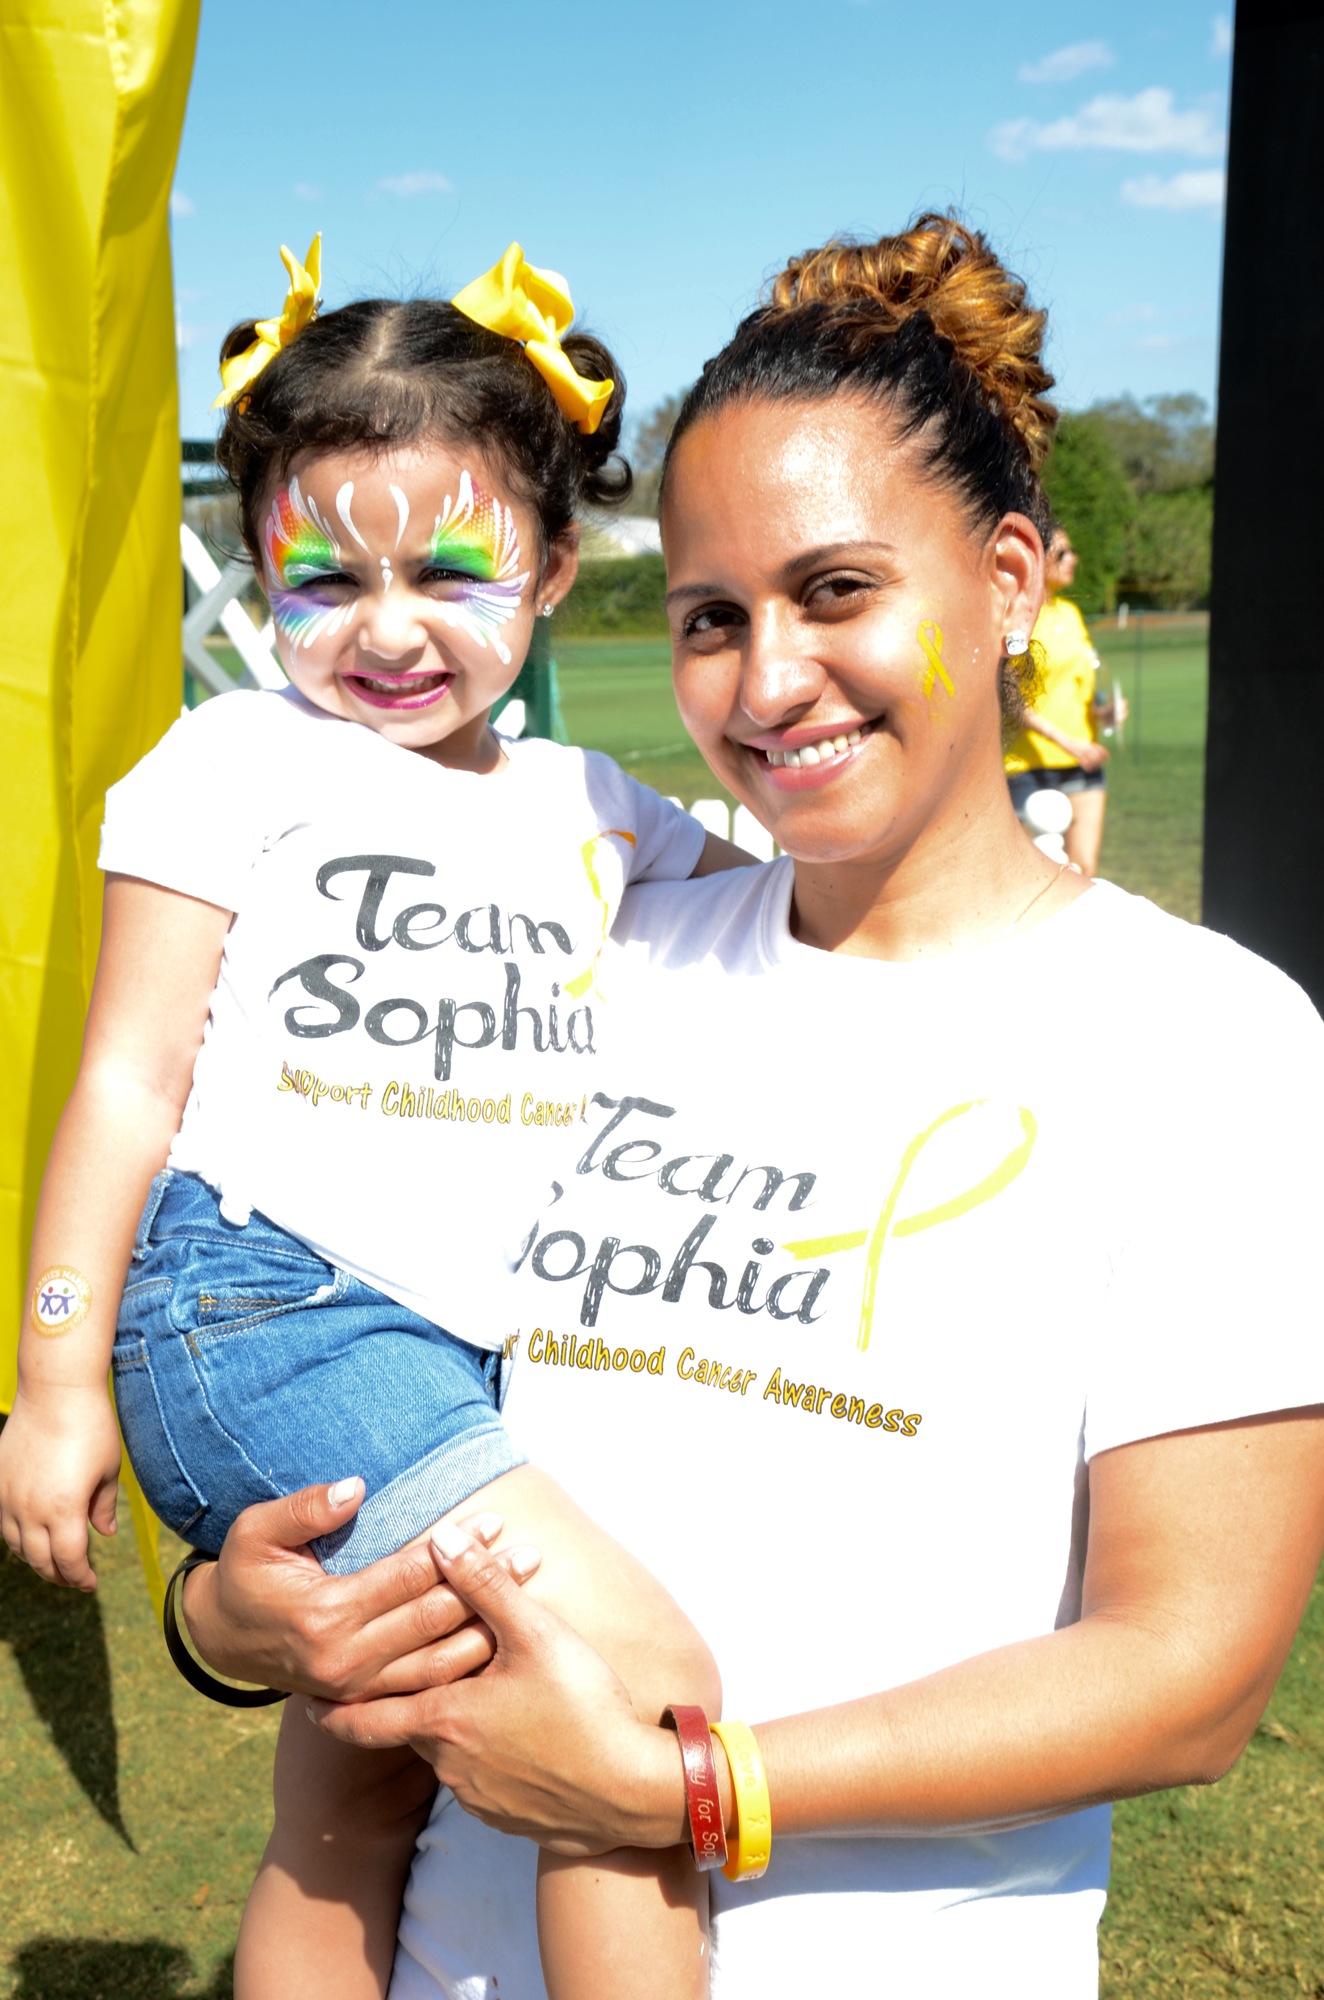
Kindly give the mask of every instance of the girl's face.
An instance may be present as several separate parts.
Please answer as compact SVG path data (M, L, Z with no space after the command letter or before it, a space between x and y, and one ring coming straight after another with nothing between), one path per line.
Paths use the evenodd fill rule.
M953 490L923 473L915 441L898 444L877 405L840 399L830 402L743 404L700 422L681 440L668 473L663 520L676 695L684 722L715 774L792 855L809 862L893 865L928 835L966 830L975 816L1010 812L1002 769L998 674L1004 633L1033 627L1042 593L1043 546L1028 519L1007 515L992 533L973 530Z
M528 649L533 619L543 604L558 602L572 584L577 561L574 532L558 540L540 576L537 523L532 510L507 495L499 476L472 447L431 444L374 455L360 450L304 454L267 498L261 520L262 568L283 666L298 692L329 713L365 724L389 740L457 769L489 770L499 755L486 723L491 706L512 684Z

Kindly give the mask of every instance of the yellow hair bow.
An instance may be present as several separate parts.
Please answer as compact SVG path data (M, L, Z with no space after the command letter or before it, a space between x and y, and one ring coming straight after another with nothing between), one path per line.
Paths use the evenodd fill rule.
M211 407L216 408L229 405L246 390L275 355L292 342L315 317L320 287L321 232L313 240L302 265L284 244L279 251L290 281L280 317L256 322L254 341L243 351L221 362L220 371L223 388Z
M498 263L455 295L451 303L459 311L490 330L520 342L533 365L544 378L560 410L585 434L595 433L615 386L612 380L594 380L581 376L561 347L561 339L573 322L574 310L565 279L555 272L535 268L526 262L520 245L513 242Z

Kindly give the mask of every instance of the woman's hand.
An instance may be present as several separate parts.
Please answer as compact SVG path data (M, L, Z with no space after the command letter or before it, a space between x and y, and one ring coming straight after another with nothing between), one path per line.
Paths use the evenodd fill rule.
M562 1855L589 1855L621 1847L668 1847L684 1839L685 1805L681 1766L674 1735L638 1721L625 1686L603 1659L560 1618L521 1592L500 1560L448 1522L432 1538L439 1563L452 1590L480 1617L496 1649L488 1667L468 1679L404 1699L369 1700L309 1710L317 1722L338 1740L369 1748L408 1744L432 1766L467 1811L502 1831L523 1835Z
M1099 769L1108 761L1110 753L1107 747L1101 743L1084 740L1064 746L1069 749L1082 770L1092 772Z
M494 1642L452 1590L440 1581L426 1542L414 1543L352 1575L324 1574L308 1543L347 1524L364 1498L363 1481L354 1479L301 1490L290 1497L245 1509L228 1532L218 1563L193 1570L184 1584L184 1616L195 1646L212 1669L231 1676L305 1694L361 1700L430 1688L481 1668L492 1656ZM494 1559L514 1588L537 1569L536 1553L519 1549ZM467 1524L482 1545L494 1543L503 1527L499 1516L488 1513Z

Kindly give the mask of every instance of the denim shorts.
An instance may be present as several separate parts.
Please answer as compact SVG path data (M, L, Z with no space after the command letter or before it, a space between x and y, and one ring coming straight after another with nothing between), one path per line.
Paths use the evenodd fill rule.
M499 1419L504 1386L502 1356L469 1345L315 1254L306 1244L255 1212L241 1225L222 1217L217 1195L199 1178L167 1170L155 1178L140 1224L122 1300L112 1362L115 1399L128 1452L148 1502L163 1522L194 1546L215 1554L240 1510L310 1485L360 1474L368 1487L365 1502L350 1526L312 1544L325 1569L348 1573L398 1548L482 1486L520 1463Z
M1044 767L1006 774L1014 810L1021 816L1028 798L1036 791L1047 789L1058 790L1068 795L1093 790L1106 790L1107 783L1106 768L1102 766L1087 772L1077 764L1064 767Z

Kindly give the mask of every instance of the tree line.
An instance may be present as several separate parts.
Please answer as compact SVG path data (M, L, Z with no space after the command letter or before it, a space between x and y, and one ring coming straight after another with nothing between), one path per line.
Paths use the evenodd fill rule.
M1147 608L1188 609L1208 602L1212 526L1214 430L1205 401L1191 392L1136 399L1130 396L1098 401L1083 411L1063 413L1044 481L1052 507L1071 537L1080 561L1072 594L1086 612L1113 612L1120 601ZM663 562L656 554L585 561L560 623L567 635L660 633L665 631ZM683 398L669 395L633 425L628 444L636 484L628 510L633 515L656 515L664 451Z

